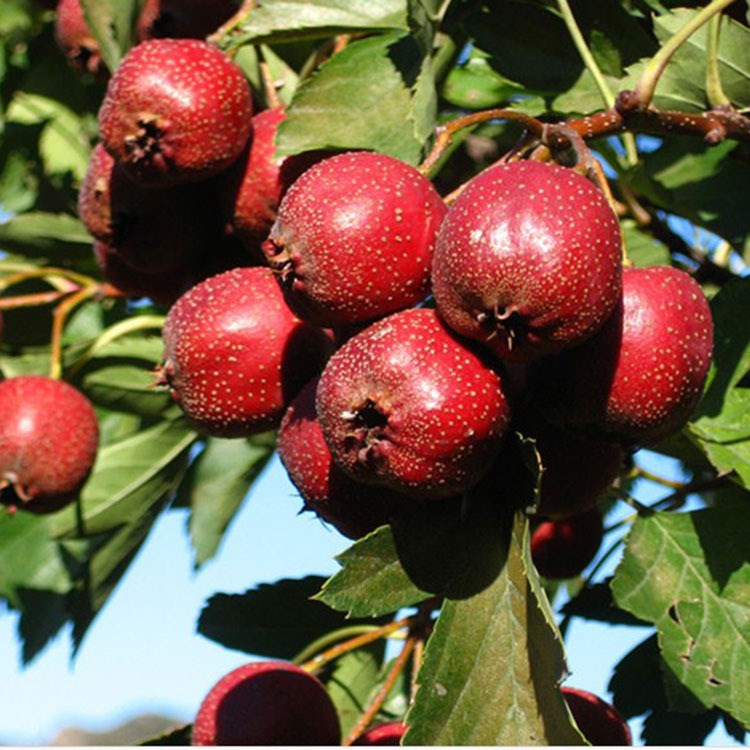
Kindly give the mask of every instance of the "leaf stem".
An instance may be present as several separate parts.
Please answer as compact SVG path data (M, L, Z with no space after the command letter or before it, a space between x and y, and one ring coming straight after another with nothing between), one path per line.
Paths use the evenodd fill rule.
M62 375L62 336L65 323L69 315L75 307L94 296L98 290L96 283L82 288L70 295L64 300L58 304L53 313L51 340L50 369L50 377L54 379L60 379Z
M724 92L722 87L718 61L719 44L722 16L718 13L710 19L708 30L708 39L706 67L706 94L709 105L713 108L721 106L731 107L731 102Z
M230 34L234 29L245 21L255 6L255 0L243 0L242 4L235 14L219 27L215 32L208 36L206 40L209 44L220 45L224 38Z
M635 88L636 99L642 108L648 107L653 98L657 84L672 57L691 35L706 23L715 15L731 4L735 0L714 0L698 12L662 46L649 62Z
M303 650L297 653L291 661L295 664L300 665L312 659L317 654L323 651L332 644L338 644L351 638L381 630L378 625L365 625L363 624L335 630L327 633L306 646Z

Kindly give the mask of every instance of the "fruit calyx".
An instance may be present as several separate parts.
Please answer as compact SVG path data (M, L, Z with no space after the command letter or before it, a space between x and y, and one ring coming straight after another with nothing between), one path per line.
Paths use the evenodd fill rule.
M145 113L136 119L136 132L124 136L124 144L127 152L135 166L142 163L151 163L161 170L168 170L172 151L165 139L169 127L168 123L161 122L161 118L152 114Z
M476 315L476 320L480 327L487 332L485 341L489 342L494 338L504 338L507 351L511 354L519 343L529 337L529 327L515 305L503 306L496 304L489 310L479 310Z
M350 422L351 430L345 437L345 446L349 451L360 445L357 453L357 463L375 468L383 458L383 452L393 436L389 426L389 418L388 411L378 399L370 397L366 397L362 405L353 410L342 412L341 418Z

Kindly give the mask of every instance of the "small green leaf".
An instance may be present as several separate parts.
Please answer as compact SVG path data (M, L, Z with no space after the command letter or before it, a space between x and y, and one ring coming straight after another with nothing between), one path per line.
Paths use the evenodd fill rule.
M750 726L750 693L746 690L750 676L750 602L746 593L750 590L750 559L747 553L747 540L750 534L750 505L731 508L715 508L686 513L658 513L637 520L631 530L623 560L617 570L612 587L617 604L640 618L657 625L662 658L676 678L706 708L718 705L744 724Z
M190 504L189 532L195 554L194 565L197 569L215 555L230 523L244 500L251 485L266 465L275 448L275 433L270 433L246 440L210 438L206 439L206 447L193 462L178 491L180 502Z
M81 222L72 215L37 212L29 212L16 216L0 225L0 245L5 251L16 252L32 257L44 257L54 261L59 257L73 256L79 258L89 258L91 254L92 239Z
M332 608L347 613L351 617L364 617L390 614L404 607L412 606L429 597L429 593L421 590L410 580L400 562L390 527L383 526L356 542L347 550L335 558L343 568L327 581L315 598Z
M99 47L102 59L110 71L115 71L123 55L130 48L132 30L141 5L138 0L80 0L86 23Z
M490 586L466 600L446 600L428 644L419 677L416 699L406 718L408 729L404 744L429 745L575 745L586 744L575 727L558 686L564 674L565 665L559 636L550 626L525 572L523 547L527 521L521 512L507 519L498 539L507 557L505 566Z
M308 576L301 579L283 579L270 584L263 584L242 594L215 593L208 601L201 612L197 628L202 635L228 648L272 658L292 659L312 642L335 630L357 624L315 600L313 596L320 588L324 579L318 576Z
M636 266L641 267L659 265L670 265L671 259L669 249L663 244L646 231L638 227L635 221L631 219L626 219L621 222L629 258Z

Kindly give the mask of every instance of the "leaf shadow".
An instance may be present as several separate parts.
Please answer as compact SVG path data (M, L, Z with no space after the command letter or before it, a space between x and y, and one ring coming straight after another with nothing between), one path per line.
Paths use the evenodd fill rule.
M750 536L750 508L746 501L735 507L697 511L691 514L693 526L703 552L706 565L712 577L721 590L725 588L731 577L744 565L750 565L750 548L747 541Z

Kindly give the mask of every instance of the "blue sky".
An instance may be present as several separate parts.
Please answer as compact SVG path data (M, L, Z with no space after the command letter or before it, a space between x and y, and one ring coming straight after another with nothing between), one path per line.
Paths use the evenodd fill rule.
M274 458L252 490L230 529L217 558L194 575L185 527L186 515L182 510L163 514L127 575L93 625L75 661L71 662L69 639L66 631L25 670L20 669L13 614L0 613L0 684L4 685L0 708L0 741L18 744L42 744L50 741L59 729L73 725L100 732L142 712L162 712L188 723L206 692L227 671L251 659L246 654L228 650L196 634L195 623L205 600L217 591L239 593L259 583L312 574L328 575L338 568L332 556L349 546L347 540L309 515L297 516L300 503L279 462ZM612 666L649 633L648 629L615 627L575 620L568 634L567 653L572 675L567 684L591 690L605 698ZM711 736L711 745L735 744L722 730ZM659 461L659 470L677 479L676 467ZM645 486L639 496L647 502L654 494ZM632 724L637 738L640 724Z

